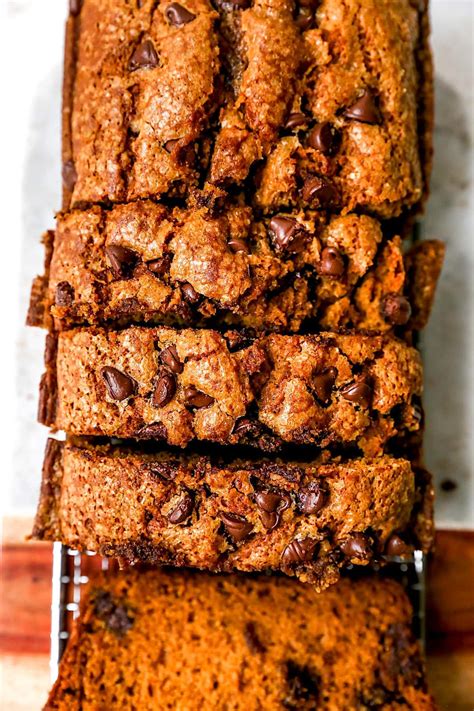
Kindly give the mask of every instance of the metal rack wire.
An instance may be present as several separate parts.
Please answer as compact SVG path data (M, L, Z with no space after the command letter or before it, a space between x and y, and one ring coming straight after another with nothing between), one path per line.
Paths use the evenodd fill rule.
M112 562L91 552L83 553L73 550L59 543L54 543L53 556L51 624L51 644L50 669L52 683L57 679L59 663L71 631L72 624L79 615L82 588L88 581L91 573L107 570L114 566ZM392 558L384 570L402 584L410 597L414 610L413 629L423 646L425 641L425 556L421 551L415 550L412 560L408 561Z

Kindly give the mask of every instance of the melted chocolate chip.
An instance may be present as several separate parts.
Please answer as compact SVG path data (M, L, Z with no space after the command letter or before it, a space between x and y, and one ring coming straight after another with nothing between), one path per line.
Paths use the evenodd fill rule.
M311 147L328 156L334 155L339 149L341 141L341 133L328 122L323 122L315 125L308 135L307 143Z
M305 180L302 190L302 196L304 200L314 206L320 207L324 209L333 207L339 203L339 194L333 183L326 178L317 176L313 176Z
M214 402L214 398L200 391L194 386L190 385L185 388L183 393L184 395L184 401L187 406L193 407L198 409L210 406Z
M312 539L308 538L302 540L298 539L294 539L284 550L282 556L282 563L287 566L311 561L315 555L318 545L318 543Z
M268 491L260 491L255 496L255 500L257 505L260 510L261 514L260 513L262 523L265 528L270 531L275 529L278 525L280 521L281 515L290 505L290 500L288 496Z
M380 112L375 102L375 99L371 90L367 88L357 101L343 112L343 114L346 118L370 124L376 124L380 123L381 117Z
M291 130L300 126L304 125L308 123L309 119L304 113L298 112L292 112L289 116L285 125L285 129Z
M82 5L82 0L69 0L69 11L72 16L76 16L79 15Z
M189 283L185 283L181 285L181 290L185 299L192 304L196 304L200 299L200 295L196 291L193 286Z
M163 407L169 403L175 395L177 386L175 376L171 373L167 372L163 372L160 376L156 384L152 399L153 406L158 408Z
M109 260L113 275L118 279L126 277L130 275L138 259L137 254L129 248L118 245L110 245L105 248L105 252Z
M341 390L341 393L344 398L349 401L359 405L365 408L369 408L372 400L373 390L367 382L362 380L350 384Z
M300 252L305 248L306 244L310 237L309 233L305 229L296 219L284 216L278 216L271 219L269 225L271 235L274 242L279 249L291 252Z
M170 523L175 524L179 524L185 522L191 515L193 511L194 507L194 502L191 496L188 492L185 492L184 496L172 512L168 514L168 519Z
M168 273L171 265L171 257L168 255L163 256L163 257L147 262L147 266L150 271L157 276L163 276Z
M326 490L319 481L316 480L311 482L297 494L298 507L302 513L309 515L318 513L328 502L328 494Z
M228 243L230 250L235 253L240 252L244 253L249 254L250 252L248 245L244 240L240 239L231 239Z
M171 345L161 351L159 358L162 364L168 368L172 373L176 374L180 374L183 372L184 366L180 360L178 355L177 350L175 345Z
M69 282L65 281L62 281L57 284L55 292L55 303L57 306L64 307L71 305L74 301L75 293L73 286Z
M179 464L178 462L170 462L147 462L143 465L143 469L149 474L162 480L168 482L175 479Z
M328 246L323 248L320 261L317 267L318 272L321 276L334 277L339 277L343 275L345 267L343 257L337 248Z
M350 537L343 542L340 547L345 556L365 561L370 560L373 556L373 552L371 540L366 534L360 533L353 533Z
M94 606L95 612L98 618L103 621L108 629L119 636L123 636L133 625L134 621L126 607L121 604L117 604L109 593L104 591L99 591L96 595Z
M386 545L385 554L389 556L404 557L409 557L412 551L412 547L406 544L401 537L397 534L392 534L388 541Z
M409 302L406 297L400 294L392 293L386 295L381 306L382 315L387 322L393 325L399 326L404 325L409 321L411 314L411 307Z
M314 375L312 380L313 388L318 400L325 404L330 400L331 395L337 376L337 369L333 367L329 367L328 369Z
M228 534L236 541L239 542L245 539L249 535L253 528L252 524L247 521L243 516L228 512L220 512L220 518Z
M113 367L104 367L102 370L102 375L109 395L113 400L121 401L130 397L135 393L137 384L131 377Z
M168 7L165 12L166 17L171 25L176 26L180 26L191 22L197 17L181 5L179 3L173 2Z
M151 40L143 40L135 49L129 61L128 67L129 71L134 71L145 68L149 69L157 67L159 64L159 60L158 55Z
M138 430L135 435L139 439L151 439L166 440L168 436L166 426L161 422L154 422L145 425Z
M77 181L77 173L73 161L69 160L64 163L62 167L62 179L64 187L71 193L74 189L75 185Z

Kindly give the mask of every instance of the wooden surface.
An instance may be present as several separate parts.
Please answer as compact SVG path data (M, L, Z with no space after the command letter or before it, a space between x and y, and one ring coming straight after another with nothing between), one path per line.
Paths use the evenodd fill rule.
M49 686L49 650L52 546L47 544L21 542L24 531L29 530L30 522L23 521L5 526L2 551L0 589L0 649L3 678L0 707L12 711L39 711L46 699ZM428 665L431 687L441 708L447 711L472 711L474 704L474 532L438 532L436 556L430 561L428 577L428 598L427 609L428 631Z

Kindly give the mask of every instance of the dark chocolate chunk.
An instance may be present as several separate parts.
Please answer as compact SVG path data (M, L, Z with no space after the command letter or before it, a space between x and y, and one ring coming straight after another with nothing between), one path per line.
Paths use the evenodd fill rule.
M333 367L329 367L328 369L314 375L312 381L314 390L317 397L322 403L326 403L329 401L337 376L337 369Z
M184 389L184 400L186 405L193 407L198 409L210 406L214 402L214 398L200 391L194 386L190 385Z
M162 372L156 384L152 399L153 406L158 408L163 407L169 403L175 395L177 386L175 376L169 372Z
M344 398L349 401L359 405L365 408L369 408L372 400L373 391L370 385L362 379L361 381L355 382L348 385L341 390L341 393Z
M371 90L367 88L357 101L343 112L343 114L346 118L370 124L378 124L381 120L380 112L375 102L374 96Z
M167 8L165 12L166 17L171 25L176 26L180 26L191 22L197 17L181 5L179 3L173 2Z
M158 55L151 40L147 39L140 43L135 49L129 61L128 67L129 71L134 71L140 69L146 68L148 69L157 67L159 64L159 60Z
M278 525L280 521L281 515L290 505L290 500L289 496L269 491L260 491L255 496L255 500L261 512L260 514L262 523L266 529L270 531L275 529Z
M82 0L69 0L69 11L72 16L76 16L79 15L82 5Z
M137 384L134 379L124 373L113 367L104 367L102 370L102 375L109 395L113 400L121 401L130 397L135 393Z
M158 462L147 462L142 465L142 469L151 475L167 482L175 479L179 465L179 462Z
M320 207L324 209L333 207L339 203L339 194L337 189L331 181L326 178L317 176L312 176L305 180L302 190L302 196L304 200L314 206Z
M382 315L388 323L399 326L404 325L409 321L411 314L411 307L407 298L401 294L389 293L383 300L381 308Z
M58 306L63 307L71 305L74 301L75 293L73 286L69 282L65 281L62 281L57 284L55 292L55 304Z
M236 541L239 542L245 539L249 535L253 528L252 524L247 521L243 516L228 512L220 512L220 518L228 534Z
M107 628L119 636L124 635L133 625L134 621L126 607L121 604L117 604L109 593L104 591L98 591L94 603L94 607L97 617L104 622Z
M153 422L143 426L136 432L135 436L139 439L151 439L166 440L168 436L166 426L161 422Z
M181 374L184 368L183 364L180 360L178 355L177 350L175 345L171 345L166 348L162 350L159 356L161 363L169 369L172 373L177 374Z
M231 239L228 243L230 250L235 253L240 252L244 253L249 254L250 252L248 245L244 240L240 239Z
M318 545L317 541L309 538L304 539L295 539L284 549L282 556L282 563L287 566L311 561L315 555Z
M318 512L328 503L328 493L320 481L316 480L311 482L299 492L297 496L298 506L302 513L310 515Z
M309 146L328 156L334 155L339 149L341 141L341 133L328 122L323 122L315 125L308 135L307 142Z
M248 647L250 651L254 654L263 654L266 652L266 648L260 639L257 633L255 624L253 622L249 622L245 624L244 634L245 640Z
M64 187L71 193L74 189L75 185L77 181L77 173L73 161L69 160L64 163L62 167L62 178Z
M194 288L190 283L185 283L181 285L181 289L184 297L189 303L194 304L198 302L201 298Z
M110 245L105 248L105 252L109 260L113 274L118 279L126 277L130 275L138 259L137 254L129 248L118 245Z
M285 129L291 130L300 126L304 125L308 123L309 119L304 113L298 112L292 112L289 116L285 125Z
M157 276L163 276L168 273L171 265L171 258L168 254L164 256L147 262L147 266L150 271Z
M269 225L271 235L274 242L279 249L291 252L300 252L305 248L306 244L310 237L309 233L305 229L296 219L284 216L278 216L271 219Z
M343 275L345 267L343 257L337 248L328 246L323 248L320 261L317 268L320 275L330 277L339 277Z
M365 561L370 560L373 556L373 549L371 539L365 534L356 532L354 533L342 543L340 547L345 556L349 558L354 558Z
M168 519L170 523L174 524L178 524L182 523L188 519L191 515L193 511L194 507L194 502L191 496L188 492L185 492L184 496L172 512L168 514Z
M412 552L412 547L406 544L401 537L397 534L392 534L387 543L385 549L385 554L389 556L404 557L409 557Z

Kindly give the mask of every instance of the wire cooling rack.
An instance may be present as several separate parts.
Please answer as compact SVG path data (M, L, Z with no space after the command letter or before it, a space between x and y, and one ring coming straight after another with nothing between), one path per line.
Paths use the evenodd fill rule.
M79 616L82 589L92 573L116 568L116 563L90 552L82 553L71 549L59 543L54 543L53 556L51 624L51 647L50 666L52 683L57 679L59 663L69 637L74 620ZM393 557L383 569L383 574L394 578L403 585L412 603L414 611L413 628L416 635L424 647L425 637L425 555L416 549L411 560L402 560Z

